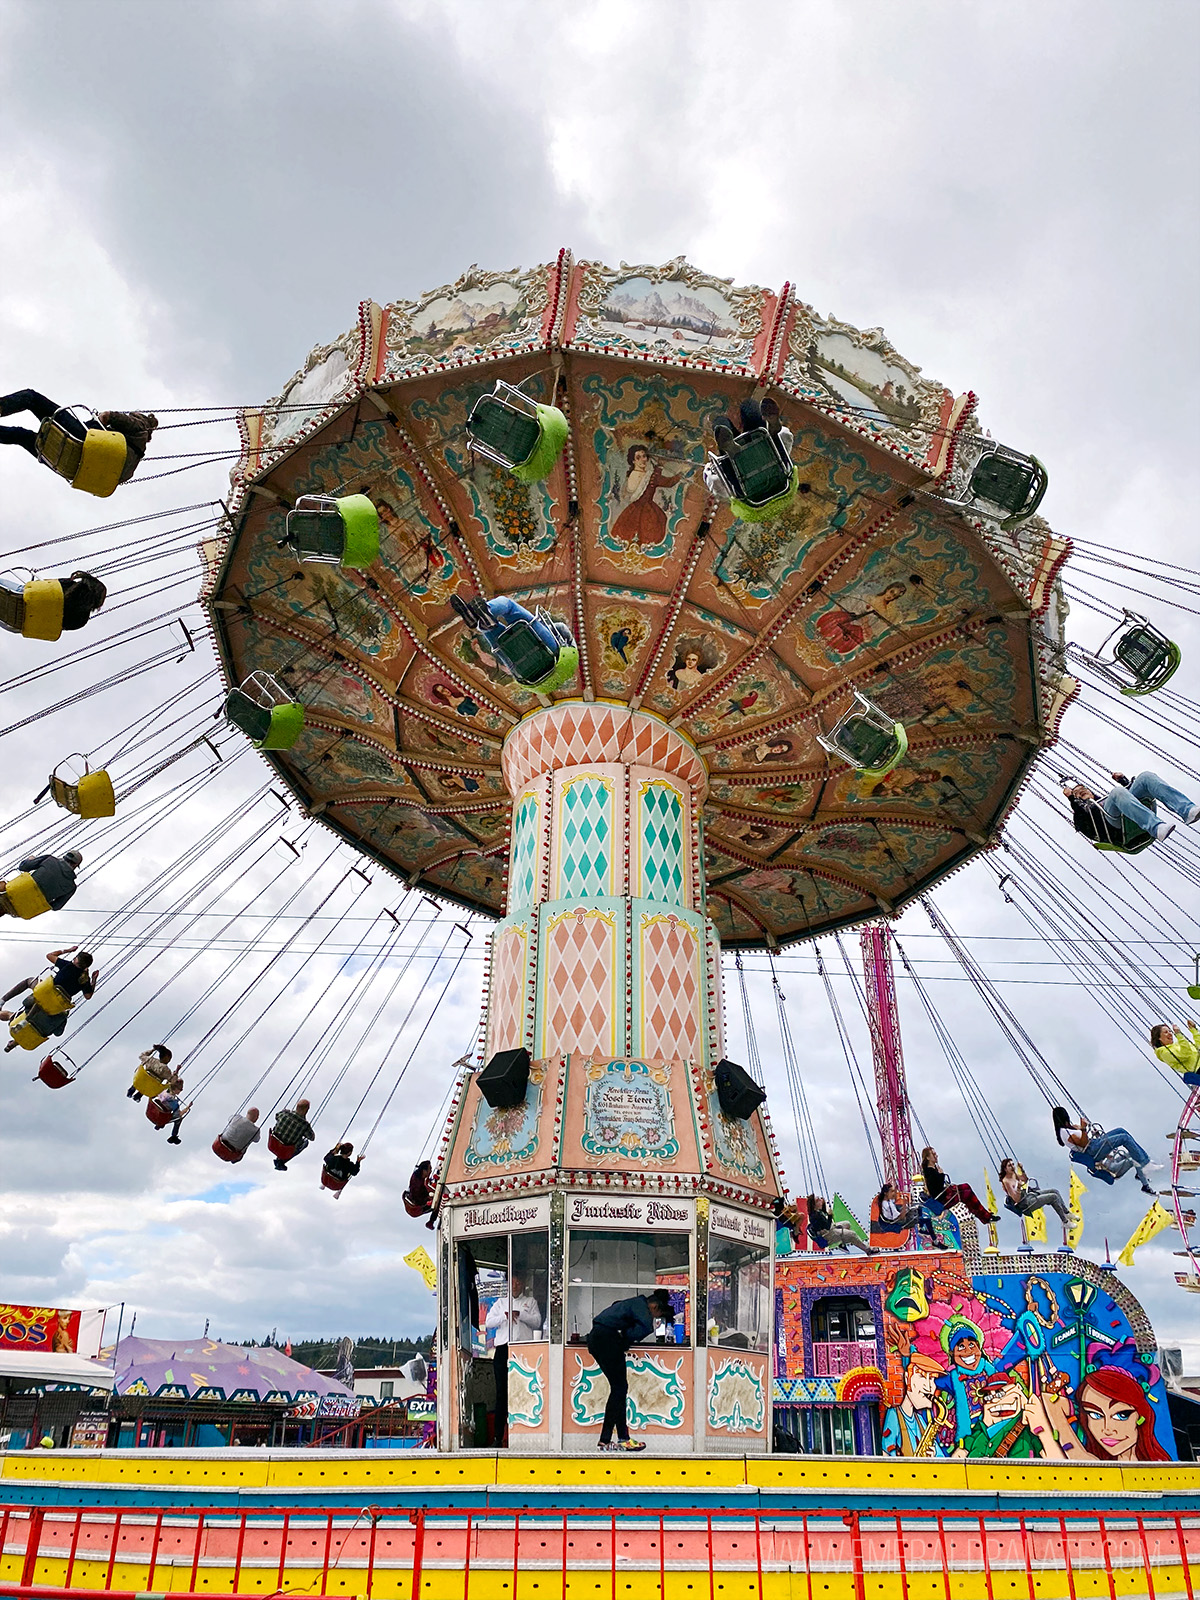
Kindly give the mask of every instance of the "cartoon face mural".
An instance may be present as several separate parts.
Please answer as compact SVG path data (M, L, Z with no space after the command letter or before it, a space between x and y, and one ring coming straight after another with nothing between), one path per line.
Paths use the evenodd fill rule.
M1176 1458L1163 1378L1153 1360L1153 1335L1143 1313L1125 1286L1087 1261L1070 1270L968 1273L961 1256L912 1253L900 1258L830 1263L827 1258L795 1256L777 1264L780 1306L776 1398L803 1404L845 1403L844 1381L823 1375L831 1359L808 1325L822 1296L858 1295L870 1303L882 1332L885 1366L879 1370L883 1454L931 1459L1033 1459L1149 1462Z

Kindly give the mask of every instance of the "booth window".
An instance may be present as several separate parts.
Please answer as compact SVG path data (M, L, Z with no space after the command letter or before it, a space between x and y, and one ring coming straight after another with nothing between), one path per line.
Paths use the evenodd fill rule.
M616 1302L647 1294L657 1287L668 1290L675 1310L674 1330L656 1330L659 1338L684 1344L690 1340L690 1234L650 1234L572 1230L569 1241L567 1314L570 1343L585 1342L596 1314Z
M707 1322L709 1343L762 1352L767 1351L773 1307L769 1246L745 1243L711 1233L708 1264L708 1303Z
M497 1328L503 1323L507 1328L510 1345L548 1339L549 1235L546 1230L458 1241L456 1249L460 1349L477 1356L489 1354L494 1347Z

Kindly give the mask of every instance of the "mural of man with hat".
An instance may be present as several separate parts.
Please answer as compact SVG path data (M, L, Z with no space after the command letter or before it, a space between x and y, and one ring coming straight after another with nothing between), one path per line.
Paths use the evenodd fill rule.
M943 1402L936 1385L943 1371L941 1364L933 1358L914 1351L909 1355L905 1371L905 1392L900 1405L889 1408L885 1415L882 1439L882 1454L903 1457L944 1458L947 1453L937 1436L945 1419Z
M1040 1394L1031 1395L1020 1377L1013 1371L996 1371L984 1378L980 1386L981 1410L979 1419L955 1454L955 1459L986 1458L997 1459L1038 1458L1044 1453L1038 1436L1052 1439L1052 1429Z

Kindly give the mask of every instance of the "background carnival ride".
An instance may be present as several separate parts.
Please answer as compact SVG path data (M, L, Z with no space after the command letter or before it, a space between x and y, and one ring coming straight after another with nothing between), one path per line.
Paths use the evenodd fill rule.
M682 264L614 272L562 256L551 267L522 274L476 273L416 302L363 307L356 330L315 353L273 406L246 414L229 515L204 543L209 602L222 658L234 681L267 669L291 684L306 707L305 734L274 766L310 816L438 899L496 916L512 898L512 800L505 790L500 746L515 721L538 702L503 675L451 616L448 596L460 588L545 604L569 621L581 646L580 678L557 698L645 711L680 731L701 753L708 790L688 821L704 844L694 908L733 949L768 949L898 910L991 843L1074 690L1056 573L1068 549L1038 517L1011 533L953 508L957 451L976 437L971 405L923 379L881 337L817 318L790 294L733 289ZM794 430L804 492L775 523L738 524L709 506L698 475L712 418L757 384L772 389ZM108 974L132 985L159 956L152 939L179 950L183 905L215 907L247 868L247 840L271 848L260 790L102 926L101 937L141 934ZM241 741L209 725L205 676L91 754L129 772L120 800L145 783L154 797L84 835L120 850L214 779L212 768L179 780L173 763L212 746L231 756ZM471 402L498 372L561 404L572 420L569 448L547 483L525 487L468 456L463 425ZM413 895L403 921L372 922L365 970L346 960L337 1020L278 1088L280 1099L318 1084L322 1106L337 1104L374 998L371 981L404 948L389 999L417 954L400 937L420 928L424 904ZM347 489L371 493L385 526L381 565L366 576L300 564L278 549L282 505L302 493ZM216 980L221 1015L189 1052L206 1064L189 1087L205 1091L252 1034L303 928L359 881L347 872L333 885L304 884L325 895L232 1000ZM826 757L814 737L846 704L855 685L908 726L910 758L885 779L868 783ZM1113 998L1110 983L1148 975L1137 950L1099 951L1066 944L1063 961L1132 1027L1178 1003L1156 973L1140 992ZM1054 865L1010 829L1004 885L1038 932L1061 932L1078 912ZM205 516L121 545L110 573L144 563L161 593L163 562L212 526L204 506ZM619 1041L577 1036L580 1015L596 1012L614 972L575 966L578 993L558 1020L559 1042L591 1049ZM783 1039L806 1184L818 1181L819 1160L798 1064ZM346 1124L385 1112L400 1081L386 1051ZM425 1000L446 994L469 948L451 927L438 950ZM163 667L191 647L162 613L163 648L126 675ZM1195 883L1196 851L1185 837L1171 863ZM163 905L165 884L196 873L179 906ZM293 903L307 907L299 888L266 922L272 936ZM1194 714L1169 692L1161 701L1168 722ZM1091 578L1112 579L1114 556L1094 553ZM1156 900L1138 909L1158 931L1170 925ZM585 893L608 889L592 851ZM227 1018L258 990L231 1039ZM64 836L71 824L41 834L42 848ZM956 1072L969 1106L979 1090ZM217 837L236 841L214 862Z

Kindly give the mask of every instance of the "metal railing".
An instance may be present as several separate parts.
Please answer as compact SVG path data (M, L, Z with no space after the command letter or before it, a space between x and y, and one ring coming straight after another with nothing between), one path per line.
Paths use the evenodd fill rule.
M356 1515L348 1509L142 1509L12 1505L0 1509L0 1595L47 1599L92 1593L130 1600L168 1593L179 1600L228 1600L234 1596L351 1594L383 1600L570 1600L571 1589L591 1600L616 1600L635 1588L642 1595L744 1596L748 1600L865 1600L882 1592L905 1600L1039 1600L1058 1594L1066 1600L1195 1597L1200 1555L1200 1514L1165 1511L805 1511L417 1509L411 1512L367 1505Z

